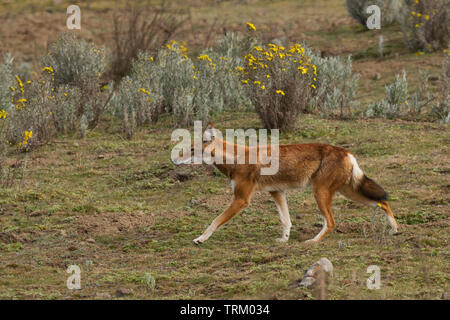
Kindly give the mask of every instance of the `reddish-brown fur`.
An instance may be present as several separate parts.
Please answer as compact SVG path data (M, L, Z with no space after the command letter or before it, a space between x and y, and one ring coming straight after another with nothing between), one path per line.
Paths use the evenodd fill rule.
M324 144L313 143L311 144L279 145L279 171L273 175L260 175L260 168L271 165L253 164L248 164L250 147L234 145L234 154L236 155L239 148L245 148L246 164L225 164L225 157L222 164L214 164L220 171L234 181L234 199L230 206L219 216L213 222L202 237L208 238L215 230L225 223L240 211L249 205L251 198L255 191L268 191L279 206L283 206L283 194L285 190L299 188L311 184L316 201L320 210L326 221L326 228L313 241L320 241L334 228L335 222L332 211L332 200L337 190L350 199L373 206L379 205L393 221L393 227L396 231L397 226L385 196L384 190L365 176L356 189L352 183L352 172L353 166L349 158L350 152L342 148ZM225 152L228 142L218 139L213 139L203 143L202 150L209 146L212 147L212 155L220 155ZM262 146L257 149L259 155L262 148L266 148L270 156L270 146ZM200 237L196 243L205 241Z

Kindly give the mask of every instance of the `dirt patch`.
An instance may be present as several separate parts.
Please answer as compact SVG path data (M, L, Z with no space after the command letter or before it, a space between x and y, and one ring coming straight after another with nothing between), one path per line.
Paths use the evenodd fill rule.
M155 219L154 215L145 213L141 211L130 213L101 213L89 215L81 215L77 217L77 231L80 235L87 236L95 236L109 234L116 234L133 232L140 228L150 226L154 223Z

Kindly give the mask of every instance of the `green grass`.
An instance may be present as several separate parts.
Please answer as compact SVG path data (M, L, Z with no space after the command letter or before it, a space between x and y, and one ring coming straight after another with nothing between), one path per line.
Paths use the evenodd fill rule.
M18 161L17 178L12 187L0 189L0 299L95 299L97 293L114 294L118 288L129 288L132 293L123 298L168 299L225 299L248 298L277 299L315 299L316 292L296 287L306 269L321 257L331 259L336 273L328 289L329 299L436 299L449 290L449 160L449 126L433 123L380 120L326 120L313 116L301 116L291 132L281 134L280 143L322 142L342 146L356 154L362 169L389 192L393 211L398 221L400 234L391 237L385 229L386 221L382 215L338 196L332 205L338 227L316 246L305 245L304 241L315 236L321 228L318 209L310 189L287 194L293 226L289 243L280 244L275 241L282 231L274 203L267 194L257 194L249 207L220 229L201 247L191 243L232 200L229 180L208 166L175 166L170 160L172 127L164 120L155 125L142 128L130 142L122 137L119 123L106 119L83 140L76 136L63 136L29 154L23 182L20 170L24 155L10 154L3 163L10 166ZM383 97L386 84L405 68L412 92L418 80L417 70L424 68L435 74L440 70L441 52L418 57L404 48L398 26L394 26L375 32L362 32L357 23L349 18L342 1L273 1L261 0L245 2L223 1L220 5L192 0L183 3L191 6L191 25L178 35L194 53L204 46L213 21L220 14L228 31L244 30L246 21L252 21L267 39L284 38L294 41L306 40L309 45L331 55L354 55L354 69L362 74L358 98L363 104ZM97 21L110 22L108 1L96 1L89 7L82 6L84 31L101 45L107 28L95 29ZM213 119L217 128L261 128L261 123L253 112L230 112L218 115ZM39 19L39 14L51 5L50 1L0 1L1 12L24 13L23 19ZM73 291L66 289L67 267L72 264L80 265L82 272L82 290ZM382 289L371 291L366 288L367 267L376 263L381 269ZM380 33L385 37L385 58L378 58L377 44ZM69 1L63 1L53 9L63 13ZM374 72L382 74L381 80L373 80ZM179 174L189 177L180 182ZM212 33L221 33L222 29L218 27ZM39 59L37 54L29 59Z
M345 146L356 154L363 170L388 190L392 199L392 207L400 225L400 235L390 236L382 227L387 223L382 215L338 196L333 203L337 226L336 230L317 246L306 245L303 241L313 237L321 228L318 211L310 190L289 193L288 200L293 224L292 237L286 245L274 242L282 230L274 204L267 194L257 194L249 207L218 231L202 246L195 246L192 242L216 216L224 210L231 200L229 180L205 166L174 166L170 161L170 130L160 125L142 129L132 141L112 138L110 122L104 123L84 140L73 137L61 138L31 153L23 187L17 186L3 191L1 213L0 298L94 298L99 291L113 294L117 288L128 288L133 291L127 298L175 299L244 298L310 299L315 297L315 292L295 287L305 270L321 257L328 257L336 267L335 276L329 288L329 298L334 299L390 299L437 298L448 289L448 232L449 223L448 186L448 132L445 125L377 120L351 122L321 119L313 116L302 116L294 132L280 136L283 143L322 142ZM217 128L261 126L252 112L221 114L214 120ZM82 270L82 291L72 292L65 287L66 269L69 264L78 264ZM382 290L370 292L365 285L367 266L377 264L381 267ZM150 290L145 279L146 272L155 279L155 288ZM189 178L181 183L174 178L177 173L190 173Z

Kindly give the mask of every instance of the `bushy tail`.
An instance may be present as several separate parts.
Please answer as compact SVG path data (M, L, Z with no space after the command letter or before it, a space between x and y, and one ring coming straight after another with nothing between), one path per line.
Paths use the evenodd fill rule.
M386 201L388 198L388 196L381 186L380 186L374 181L366 176L363 172L359 167L355 158L353 155L349 154L349 157L353 166L352 172L351 183L353 189L365 197L371 200L376 201Z

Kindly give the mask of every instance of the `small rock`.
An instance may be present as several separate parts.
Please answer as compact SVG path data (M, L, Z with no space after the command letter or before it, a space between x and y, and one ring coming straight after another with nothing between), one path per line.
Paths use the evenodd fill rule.
M440 80L439 79L439 77L434 76L430 76L429 78L428 76L428 81L431 82Z
M372 78L375 80L380 80L381 78L381 74L379 73L375 73L374 77Z
M120 288L116 290L116 295L117 297L121 297L124 296L129 295L131 294L131 290L124 288Z
M75 246L71 246L67 249L70 251L76 251L78 248Z
M178 173L176 174L175 175L175 179L181 182L187 181L187 180L191 179L191 174L187 173Z
M450 300L450 297L448 293L446 292L444 292L441 297L442 300Z
M311 288L316 286L318 281L317 280L324 276L323 280L327 283L329 278L333 276L333 266L331 262L326 258L321 258L315 263L307 270L303 279L299 284L300 288L301 287Z
M312 205L312 201L310 200L304 200L302 204L304 206L311 206Z
M91 238L88 238L86 241L89 243L95 243L95 240Z
M306 276L308 277L304 277L300 283L301 288L302 287L306 287L309 288L314 286L316 281L316 279L312 277Z
M98 155L97 159L98 158L99 159L103 159L106 157L103 155Z
M39 211L35 211L31 213L30 214L31 217L35 217L43 215L43 213L45 212L41 211L37 210Z
M100 293L96 293L96 296L95 297L99 299L111 299L111 295L108 293L102 292Z

